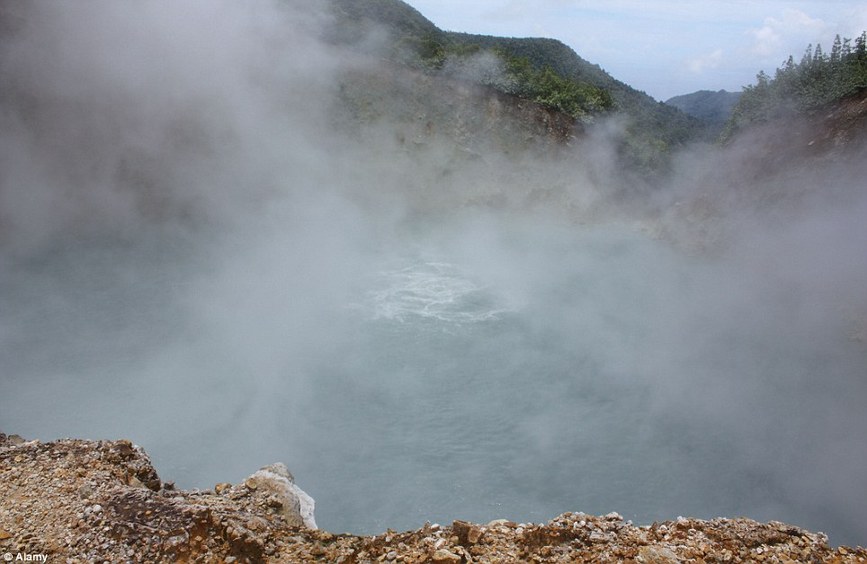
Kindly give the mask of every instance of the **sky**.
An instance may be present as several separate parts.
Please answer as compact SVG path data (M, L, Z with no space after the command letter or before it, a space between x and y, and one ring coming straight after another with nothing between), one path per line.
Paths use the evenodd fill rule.
M827 52L836 34L855 39L867 26L867 3L856 0L797 1L785 0L664 0L658 1L624 0L595 1L579 0L473 0L408 0L410 4L439 27L446 30L514 37L549 37L561 40L585 59L600 66L616 78L661 100L702 89L735 91L753 82L760 69L772 73L791 53L798 61L809 44L821 43Z

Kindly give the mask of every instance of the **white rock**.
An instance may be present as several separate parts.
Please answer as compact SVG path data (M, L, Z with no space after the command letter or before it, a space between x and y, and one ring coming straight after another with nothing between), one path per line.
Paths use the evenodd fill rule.
M281 502L282 506L280 512L291 524L301 524L311 529L317 529L314 516L315 502L311 497L294 483L294 479L284 464L278 463L264 467L246 479L244 483L255 495L272 496Z

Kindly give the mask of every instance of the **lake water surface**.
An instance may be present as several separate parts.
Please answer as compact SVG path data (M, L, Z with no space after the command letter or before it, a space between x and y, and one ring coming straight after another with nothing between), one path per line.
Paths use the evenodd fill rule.
M773 281L734 269L735 262L688 256L624 227L553 230L477 231L468 239L439 236L407 238L405 244L316 258L280 244L238 263L148 244L67 250L38 261L9 264L0 277L4 313L0 345L4 375L0 405L1 430L46 440L58 437L130 438L148 449L162 477L186 488L240 480L265 464L283 460L294 473L299 485L316 499L316 522L326 530L371 533L457 519L544 521L566 511L619 512L641 524L679 516L741 516L780 520L829 532L832 542L864 543L865 475L859 463L865 456L864 346L847 338L845 317L838 311L804 309L799 289L780 293Z

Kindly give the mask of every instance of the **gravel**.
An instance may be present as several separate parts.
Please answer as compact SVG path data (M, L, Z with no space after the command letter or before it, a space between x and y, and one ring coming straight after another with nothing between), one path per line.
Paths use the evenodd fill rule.
M864 548L830 547L826 536L778 522L761 523L746 519L703 520L684 518L637 527L615 513L599 516L567 512L544 524L516 523L501 518L484 525L455 520L450 526L426 525L418 530L367 536L332 533L311 528L312 516L291 513L287 508L299 508L299 490L285 467L270 465L247 479L248 485L220 483L212 490L179 491L160 480L144 450L128 441L61 440L45 443L0 434L0 560L21 558L36 562L333 562L342 563L387 562L425 563L514 562L625 562L648 563L699 562L867 562L867 552ZM278 481L271 484L262 481L272 476Z

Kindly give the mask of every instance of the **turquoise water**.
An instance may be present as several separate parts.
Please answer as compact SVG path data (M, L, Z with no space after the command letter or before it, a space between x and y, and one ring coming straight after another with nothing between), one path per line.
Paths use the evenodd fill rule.
M804 295L776 290L777 281L733 268L735 262L684 256L661 243L619 227L549 233L522 231L475 238L471 244L447 238L420 240L376 252L350 252L326 261L263 251L268 260L226 264L216 255L157 253L146 247L68 251L43 262L18 263L2 273L4 322L0 350L5 373L0 400L0 429L30 437L128 437L147 448L162 476L184 487L211 487L222 480L238 481L267 463L284 461L316 503L316 521L327 530L371 533L457 519L543 521L565 511L618 512L637 522L722 515L781 520L828 532L833 542L863 543L865 424L864 347L847 338L845 319L830 308L802 307ZM321 274L299 283L298 271Z

